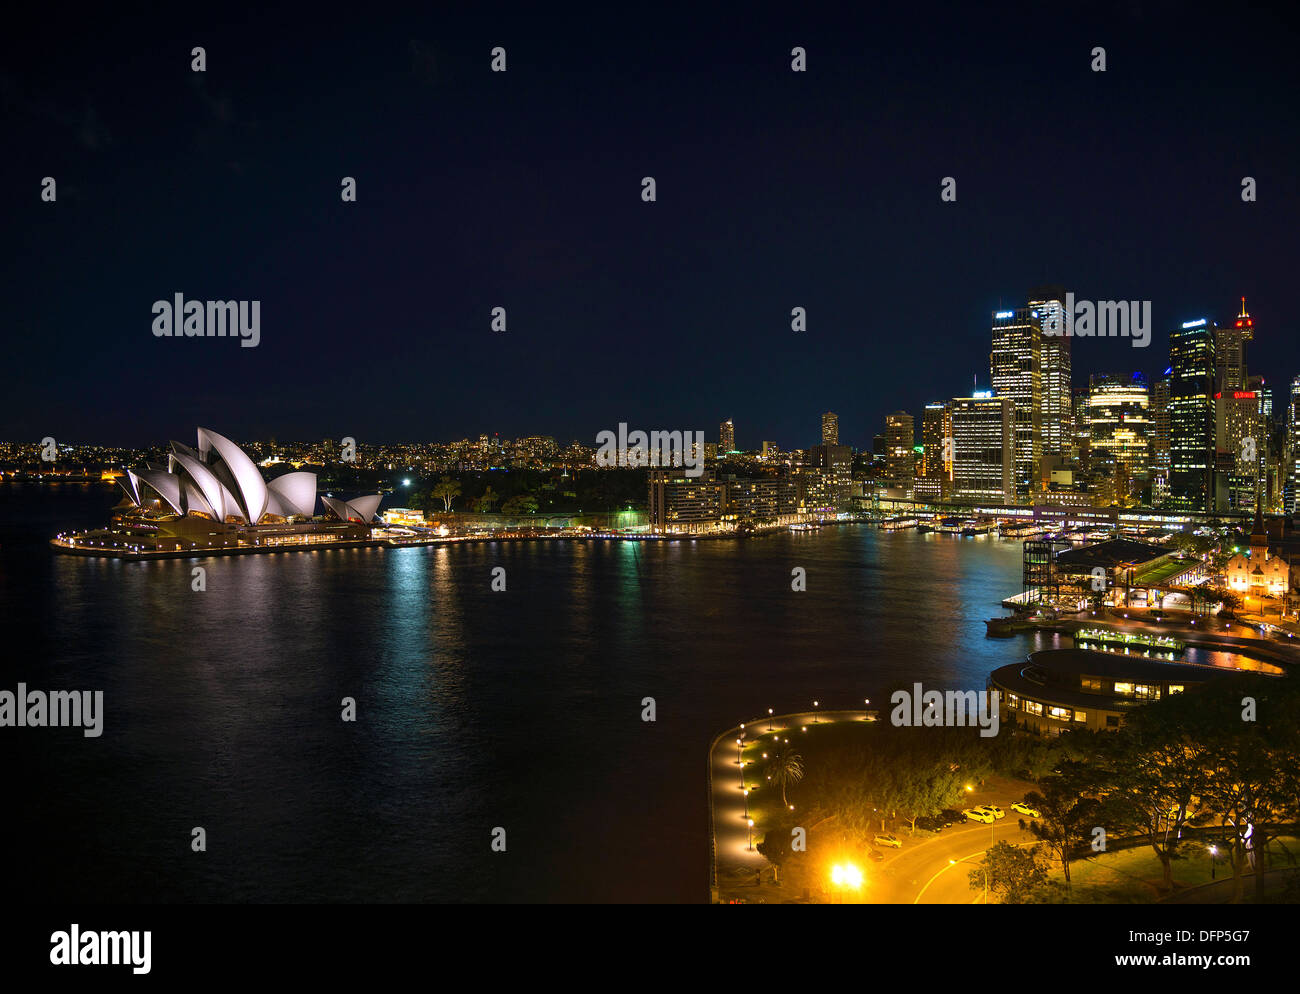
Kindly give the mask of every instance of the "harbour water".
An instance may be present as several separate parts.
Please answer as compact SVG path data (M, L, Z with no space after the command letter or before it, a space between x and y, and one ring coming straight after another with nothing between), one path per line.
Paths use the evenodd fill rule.
M6 648L0 689L103 690L103 736L90 740L74 729L0 729L8 792L4 829L23 900L248 901L705 901L708 895L707 746L716 732L765 711L855 707L902 681L981 690L990 670L1053 643L1053 636L988 640L983 622L1020 583L1019 542L848 526L744 540L656 542L501 542L449 547L300 551L254 556L130 563L55 555L46 543L58 530L103 522L115 497L107 487L84 485L5 487L0 494L0 606ZM793 568L806 570L806 592L791 591ZM505 567L506 591L492 591L492 569ZM195 827L206 831L207 852L190 849ZM492 832L505 828L506 852L492 852ZM356 722L341 720L345 697L356 700ZM194 566L206 570L206 591L192 590ZM654 698L656 721L641 720L647 697Z

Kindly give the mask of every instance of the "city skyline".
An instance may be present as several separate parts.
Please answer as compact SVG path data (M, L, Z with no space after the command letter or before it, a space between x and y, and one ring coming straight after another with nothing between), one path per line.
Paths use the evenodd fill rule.
M71 437L147 445L160 409L179 427L221 419L233 437L455 437L483 430L579 437L609 421L714 425L724 413L744 411L743 444L804 438L807 412L836 411L843 441L863 448L885 415L986 384L987 316L1047 281L1066 279L1079 297L1151 300L1156 334L1149 350L1101 339L1073 349L1078 369L1158 368L1148 357L1182 321L1204 315L1225 323L1244 294L1273 331L1252 358L1278 382L1300 371L1300 340L1285 312L1298 207L1288 179L1300 136L1285 127L1298 74L1276 14L1223 23L1137 10L1073 15L1049 57L1039 25L1013 20L992 35L976 12L849 14L833 25L740 24L698 11L690 33L656 23L620 40L616 59L540 15L524 18L505 39L486 13L455 11L355 29L268 16L256 35L210 26L182 45L158 24L113 18L47 52L9 42L3 91L15 154L2 165L4 224L26 247L7 259L9 335L26 375L10 378L0 438ZM151 305L179 293L187 299L261 301L259 344L153 337ZM1250 73L1205 74L1187 51L1252 51ZM115 47L151 54L108 70L99 53ZM499 42L511 55L507 73L493 73L489 51ZM863 66L900 83L885 92L862 76ZM190 45L204 44L206 72L190 72ZM41 201L40 179L58 180L58 202ZM660 375L657 356L685 360L678 374ZM807 49L807 72L791 72L792 46ZM1106 45L1106 72L1091 69L1092 45ZM356 179L356 201L340 200L341 178ZM956 202L940 200L943 177L956 179ZM923 38L928 58L919 70L909 43ZM1242 201L1243 176L1257 181L1258 200ZM656 178L657 200L641 200L643 177ZM806 310L806 331L791 330L793 308ZM506 331L491 330L496 307L506 310Z

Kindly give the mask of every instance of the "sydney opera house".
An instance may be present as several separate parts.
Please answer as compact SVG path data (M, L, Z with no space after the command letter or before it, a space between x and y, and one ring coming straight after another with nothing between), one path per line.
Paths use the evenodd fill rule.
M321 495L322 513L317 515L317 476L311 472L292 472L267 481L253 460L233 442L211 430L198 428L196 449L173 440L166 465L148 463L117 478L125 494L107 528L57 537L52 544L65 551L130 556L170 555L207 551L252 551L279 547L364 542L370 538L370 526L382 498L377 494L346 500Z

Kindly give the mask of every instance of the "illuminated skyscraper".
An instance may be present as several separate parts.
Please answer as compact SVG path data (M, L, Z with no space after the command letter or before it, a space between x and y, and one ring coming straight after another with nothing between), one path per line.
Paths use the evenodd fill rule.
M827 412L822 415L822 445L839 445L838 430L838 416L832 412Z
M1241 297L1241 310L1235 321L1225 327L1217 329L1215 345L1215 391L1226 394L1249 389L1246 357L1246 344L1254 338L1253 321L1246 308L1245 298Z
M914 492L915 458L914 448L915 440L914 420L912 415L899 411L886 416L886 467L887 477L892 486L904 489L910 494Z
M735 450L735 441L734 424L732 419L727 419L720 424L719 455L724 455Z
M946 499L950 495L952 476L952 424L950 406L944 403L932 403L925 406L923 414L921 434L923 455L920 473L916 481L915 495L919 499L934 501Z
M1170 504L1175 509L1198 512L1211 511L1214 494L1215 433L1214 383L1216 372L1216 325L1204 318L1184 323L1170 334L1170 393L1169 406L1171 463Z
M1042 358L1043 338L1041 317L1035 317L1029 308L997 311L993 316L993 347L990 357L991 379L995 394L1011 401L1014 417L1014 438L1013 445L1015 498L1022 502L1030 501L1038 475L1042 453Z
M1006 503L1012 500L1015 493L1014 470L1015 408L1010 398L983 395L951 400L950 404L953 445L952 497L957 500Z
M1127 506L1139 494L1148 476L1150 461L1150 444L1149 389L1145 378L1140 372L1129 376L1095 374L1090 379L1089 413L1090 431L1091 470L1110 477L1118 503Z
M1217 391L1214 398L1216 434L1216 468L1215 508L1221 511L1249 511L1255 509L1267 461L1269 441L1258 393L1252 390Z
M1170 406L1171 370L1167 369L1150 387L1150 464L1152 480L1152 500L1158 507L1169 497L1171 463L1170 458Z
M1043 330L1041 364L1041 433L1042 454L1046 456L1069 455L1073 447L1072 370L1071 347L1074 316L1065 310L1066 291L1062 286L1037 288L1030 291L1028 305L1031 319L1037 317Z
M1296 376L1291 383L1286 429L1285 478L1283 483L1284 509L1286 513L1300 513L1300 376Z

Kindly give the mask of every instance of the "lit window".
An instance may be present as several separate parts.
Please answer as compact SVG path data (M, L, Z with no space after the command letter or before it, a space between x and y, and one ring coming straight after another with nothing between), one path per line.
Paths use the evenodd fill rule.
M1084 711L1075 710L1073 714L1073 720L1076 722L1082 722L1086 721L1087 713Z
M1057 706L1048 707L1048 715L1052 718L1058 720L1066 721L1070 720L1071 709Z
M1042 704L1036 702L1025 700L1024 710L1029 713L1034 715L1041 716L1043 712L1043 708Z
M1114 685L1114 692L1117 694L1130 694L1134 693L1134 685L1129 682L1116 682Z
M1170 684L1168 687L1168 693L1171 695L1181 693L1183 693L1185 689L1184 685Z

